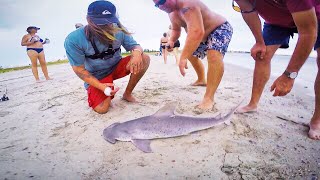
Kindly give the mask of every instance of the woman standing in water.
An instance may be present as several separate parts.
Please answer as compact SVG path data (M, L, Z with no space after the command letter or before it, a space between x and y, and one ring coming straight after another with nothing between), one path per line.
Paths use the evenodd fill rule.
M43 40L36 34L37 32L40 28L33 26L31 26L27 28L27 30L28 34L24 35L21 42L21 46L27 46L27 54L29 57L31 61L33 74L36 80L36 82L40 82L39 75L38 76L37 61L39 60L41 67L42 70L47 81L52 79L49 77L47 68L46 63L45 56L43 48L43 44L49 43L48 39Z

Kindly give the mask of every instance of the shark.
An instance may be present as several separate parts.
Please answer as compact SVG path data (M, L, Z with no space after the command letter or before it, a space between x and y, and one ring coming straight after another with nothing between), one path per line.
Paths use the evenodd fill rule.
M110 143L114 144L118 141L132 142L137 148L146 153L152 153L153 151L150 145L151 144L151 140L156 139L172 138L175 137L183 136L199 131L207 129L223 124L230 124L232 116L241 103L229 111L226 115L222 116L221 113L214 117L195 117L189 116L179 115L175 113L176 106L176 102L172 102L167 104L157 111L155 114L135 119L120 123L118 122L114 123L107 127L103 131L103 135L104 139Z

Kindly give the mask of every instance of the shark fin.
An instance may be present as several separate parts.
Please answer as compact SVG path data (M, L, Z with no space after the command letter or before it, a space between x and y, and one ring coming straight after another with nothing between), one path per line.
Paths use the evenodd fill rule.
M223 118L222 117L222 114L220 113L214 118L219 119Z
M174 115L175 108L176 106L176 102L173 102L169 103L164 106L156 112L153 116L170 116Z
M153 152L150 146L151 140L145 139L132 139L131 141L137 148L146 153L151 153Z

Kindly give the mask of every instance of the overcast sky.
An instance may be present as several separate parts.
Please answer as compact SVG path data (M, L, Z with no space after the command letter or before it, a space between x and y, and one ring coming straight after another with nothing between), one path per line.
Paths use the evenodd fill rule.
M86 24L86 14L88 5L94 1L90 0L30 0L26 1L22 0L0 0L0 37L1 41L0 50L0 66L6 67L14 65L25 65L30 63L26 53L26 47L20 47L21 37L26 33L26 27L33 25L42 28L38 32L39 36L43 38L49 38L51 43L45 46L46 61L50 61L65 58L65 51L63 45L65 37L74 30L75 23L81 23ZM120 17L120 21L132 32L134 37L141 45L144 49L158 49L160 39L163 33L167 31L168 25L170 24L168 16L166 13L155 8L152 0L111 0L116 6ZM202 0L212 10L226 17L232 25L234 29L234 33L229 50L245 50L249 51L254 42L253 38L250 31L244 22L240 14L234 11L231 6L231 0ZM183 46L186 35L185 32L180 39ZM283 52L287 53L291 50Z

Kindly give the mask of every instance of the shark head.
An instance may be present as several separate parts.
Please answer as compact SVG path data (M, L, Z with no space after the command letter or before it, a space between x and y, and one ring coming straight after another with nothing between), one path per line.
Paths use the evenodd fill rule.
M104 139L109 142L113 144L115 144L117 139L116 130L115 131L116 126L120 124L121 123L115 123L111 125L104 129L103 134Z

